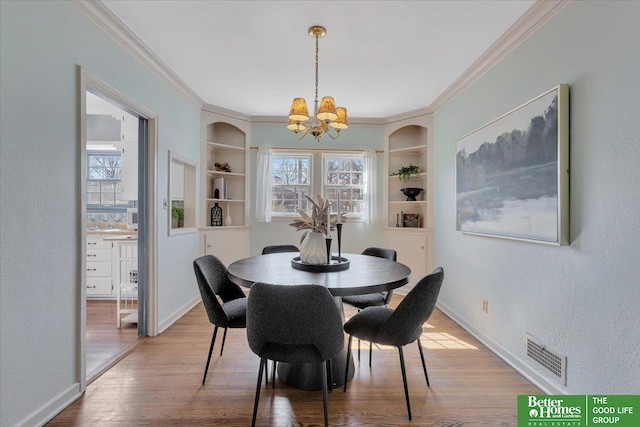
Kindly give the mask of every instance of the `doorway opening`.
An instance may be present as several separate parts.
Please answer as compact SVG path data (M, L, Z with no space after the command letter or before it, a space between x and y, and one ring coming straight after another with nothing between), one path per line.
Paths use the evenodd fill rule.
M155 233L154 208L155 192L151 191L156 170L155 147L155 117L141 106L80 68L80 161L79 188L81 204L80 295L79 359L78 371L81 390L141 343L149 335L155 335L156 326L155 301L155 272L152 261L155 256Z

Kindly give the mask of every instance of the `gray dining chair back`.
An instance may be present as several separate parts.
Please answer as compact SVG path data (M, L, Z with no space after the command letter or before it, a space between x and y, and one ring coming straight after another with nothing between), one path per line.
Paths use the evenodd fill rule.
M403 346L412 342L417 341L426 382L428 387L430 386L427 370L420 338L423 325L433 313L444 278L444 272L442 267L437 267L431 274L422 278L404 298L395 310L387 307L369 307L360 311L345 323L344 330L349 335L347 355L347 367L350 361L352 338L355 337L379 344L394 346L398 348L407 409L409 420L412 419L403 352ZM345 376L344 392L347 388L347 380Z
M444 278L444 273L442 267L437 267L432 274L428 275L419 281L414 287L403 299L386 322L381 327L375 339L377 343L399 347L411 343L420 337L423 325L433 313Z
M220 354L222 356L228 328L246 328L246 315L247 299L240 287L229 280L227 269L219 259L212 255L205 255L193 261L194 270L204 307L210 322L214 328L202 382L204 386L219 326L223 328L224 332ZM222 305L218 298L222 301Z
M277 253L299 252L299 249L294 245L272 245L268 246L265 246L262 251L262 255Z
M325 287L317 285L297 285L291 286L256 283L250 289L247 308L247 340L252 351L261 358L255 397L252 425L255 424L263 371L268 359L280 362L295 363L321 363L325 425L328 426L327 397L327 362L342 351L344 343L341 314L331 294Z
M369 294L346 296L342 298L342 302L355 308L359 311L365 308L375 306L385 306L390 303L393 294L393 290ZM397 261L397 252L392 249L377 247L369 247L362 251L363 255L373 256L387 259L393 261ZM370 342L369 347L369 367L371 367L372 351L372 345ZM358 340L358 360L360 360L360 340Z
M397 252L392 249L376 247L369 247L362 251L362 255L376 256L377 257L388 259L393 261L397 261Z

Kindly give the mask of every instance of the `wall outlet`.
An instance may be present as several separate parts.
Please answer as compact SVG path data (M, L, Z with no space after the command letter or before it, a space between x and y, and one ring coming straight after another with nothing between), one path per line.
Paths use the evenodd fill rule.
M488 300L484 299L482 301L482 309L484 313L488 313Z

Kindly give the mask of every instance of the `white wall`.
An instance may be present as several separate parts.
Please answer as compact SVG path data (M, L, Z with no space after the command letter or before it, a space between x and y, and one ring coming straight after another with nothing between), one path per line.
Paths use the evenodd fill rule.
M435 112L435 222L434 265L443 265L447 276L439 299L450 312L505 356L527 368L524 351L524 334L529 333L568 357L567 387L541 383L549 390L571 394L600 393L636 394L640 392L640 89L640 2L573 2L471 87ZM559 83L570 83L570 220L571 246L557 247L462 234L455 230L455 144L457 139ZM489 312L485 315L481 309L481 299L489 299Z
M301 141L297 141L293 133L287 129L284 124L253 124L251 146L288 147L299 149L309 148L336 149L356 149L367 150L384 148L383 131L381 126L352 125L342 133L338 140L333 140L325 135L318 144L309 134ZM264 246L278 244L293 244L299 247L302 232L298 232L286 222L256 223L255 218L255 198L252 198L250 207L251 237L251 253L255 255L260 254ZM360 223L347 223L343 226L342 251L346 253L359 253L368 246L382 246L382 235L381 230L382 218L382 197L378 195L378 205L377 209L379 218L378 225L367 225ZM257 150L251 150L250 166L251 174L250 192L255 195L256 185L255 172L257 168L256 162ZM384 162L384 154L378 154L377 170L378 174L377 188L382 191L382 174ZM334 247L337 252L337 242Z
M168 191L168 149L174 150L188 158L198 158L200 112L169 88L81 14L68 2L2 2L0 6L0 47L1 133L0 160L1 192L0 345L1 398L0 425L36 424L78 392L77 364L78 358L79 252L80 200L76 186L80 178L76 63L155 113L158 117L158 236L158 292L159 318L160 324L198 295L191 264L198 255L198 234L167 238L168 211L162 210L162 199Z

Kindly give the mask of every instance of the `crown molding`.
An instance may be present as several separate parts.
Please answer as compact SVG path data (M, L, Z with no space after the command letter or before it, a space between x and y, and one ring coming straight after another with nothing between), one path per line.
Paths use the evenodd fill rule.
M203 113L211 113L223 116L230 118L248 122L250 123L254 122L252 116L233 110L228 109L218 106L206 103L202 105L201 109Z
M497 64L505 57L572 1L573 0L539 0L517 21L477 60L442 93L434 101L430 106L432 111L436 111L449 100L465 90Z
M200 110L204 104L203 100L165 63L147 46L114 14L100 1L82 0L68 0L74 7L115 40L118 45L130 52L133 56L154 73L163 81L173 88L191 104L197 109Z
M424 107L424 108L413 110L403 113L398 114L391 116L384 119L384 124L386 125L406 120L409 120L428 115L432 114L433 110L429 107Z

